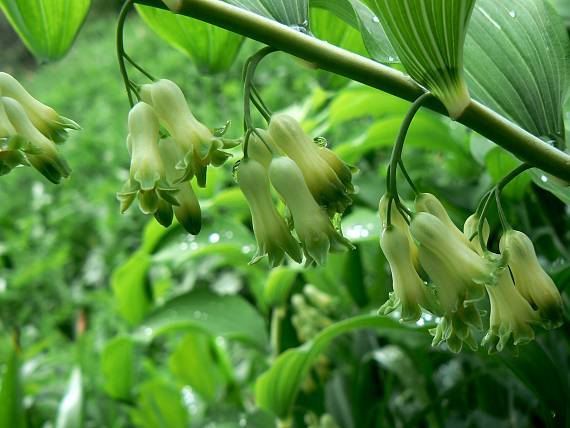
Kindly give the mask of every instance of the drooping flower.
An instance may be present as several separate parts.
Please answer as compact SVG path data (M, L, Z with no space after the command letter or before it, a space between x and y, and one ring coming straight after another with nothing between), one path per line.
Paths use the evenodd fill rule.
M260 163L267 169L269 166L273 157L272 151L277 154L280 154L280 152L272 141L270 136L266 129L256 129L256 132L252 133L250 136L248 144L248 156Z
M419 243L419 251L420 263L437 287L439 301L446 312L454 312L465 302L476 301L484 296L483 284L494 284L497 280L496 276L502 265L502 260L493 260L481 257L461 240L451 233L446 225L432 214L421 212L413 217L410 228L412 236Z
M201 209L198 199L190 181L181 181L184 171L176 169L176 165L182 154L179 146L174 143L171 139L162 139L159 143L159 150L165 166L166 179L169 183L173 183L172 187L177 190L176 197L178 205L172 206L171 209L175 217L188 233L196 235L201 231Z
M427 1L405 0L363 0L378 16L389 40L409 75L421 85L427 88L442 101L452 118L460 116L470 102L469 92L464 78L463 59L464 44L468 26L475 0L435 0Z
M421 193L416 197L415 206L416 211L429 213L433 215L443 222L450 232L459 239L469 246L469 241L453 222L442 203L433 194L427 193Z
M67 137L67 129L79 130L80 126L72 120L60 115L52 108L43 104L28 93L24 87L12 76L4 72L0 72L0 95L12 98L19 102L32 123L41 133L49 139L57 143L63 142Z
M71 174L71 169L65 160L58 152L55 143L49 139L37 129L31 121L23 107L17 100L9 97L1 97L1 103L3 104L7 117L17 134L10 143L14 149L22 150L26 154L26 158L29 163L50 181L56 184L60 182L62 178L66 178Z
M318 204L326 208L330 214L337 212L342 213L352 202L350 195L355 191L352 182L352 170L331 151L316 144L311 137L304 132L297 120L287 114L277 114L272 117L269 126L269 134L275 145L297 164L311 193Z
M5 110L4 103L0 101L0 140L7 139L16 135L16 132L7 115ZM0 95L2 95L1 90Z
M483 325L480 312L475 304L471 303L470 304L458 306L457 311L445 313L435 328L429 330L433 337L432 346L437 346L443 342L445 342L450 350L456 353L460 352L465 344L472 350L477 350L477 343L473 335L473 330L478 331L482 329Z
M122 190L116 195L121 203L121 212L125 212L130 206L136 197L138 197L139 207L144 214L154 214L158 212L157 220L166 223L169 215L165 215L166 205L160 201L163 200L172 205L178 205L175 195L177 190L171 187L167 182L164 165L158 148L159 132L159 126L158 119L152 107L144 102L139 102L130 110L128 121L129 134L127 142L131 156L130 175Z
M515 287L515 285L508 270L504 270L499 279L496 285L486 287L490 300L491 311L490 312L490 325L489 330L482 341L482 345L489 346L489 353L493 352L494 347L499 353L509 344L517 345L527 343L534 339L534 332L531 324L540 323L539 315L532 308Z
M185 171L182 180L186 180L196 175L197 182L200 187L206 186L207 165L220 166L232 155L224 150L235 146L237 143L215 137L211 130L196 119L189 108L182 90L173 81L162 79L154 83L142 86L140 91L143 101L152 105L162 124L181 148L184 154L177 167Z
M257 241L258 249L251 262L255 263L267 254L271 267L281 264L286 253L299 264L302 260L302 252L298 243L291 234L284 219L277 210L272 200L269 181L266 169L254 159L248 158L240 163L238 171L238 183L249 204L251 213L254 233Z
M524 233L510 229L500 238L500 251L508 253L509 265L512 273L516 288L532 307L536 309L545 328L555 328L561 325L563 318L562 299L559 291L553 281L541 266L538 260L531 240Z
M429 288L419 276L414 265L408 237L399 225L393 224L383 229L380 243L385 256L390 265L392 276L393 291L388 300L379 310L379 314L386 315L400 309L401 315L401 320L405 322L416 321L421 317L422 308L436 314L440 313L433 290Z
M325 210L317 204L309 189L300 169L292 159L282 156L273 158L269 168L269 176L273 186L283 199L291 213L295 230L305 252L308 261L321 265L325 263L330 250L335 251L353 248L351 243L337 232L331 222Z

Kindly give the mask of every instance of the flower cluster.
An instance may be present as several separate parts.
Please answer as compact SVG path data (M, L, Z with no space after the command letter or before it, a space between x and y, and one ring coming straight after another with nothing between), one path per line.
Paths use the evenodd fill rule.
M62 178L67 178L70 174L71 170L64 158L58 153L57 146L66 140L68 129L80 130L79 124L58 114L54 109L43 104L30 95L16 79L7 73L0 72L0 176L8 173L14 168L21 165L32 166L53 183L59 183Z
M181 90L174 82L163 79L151 84L143 85L140 90L141 100L129 112L127 146L131 158L130 175L122 189L117 195L121 205L121 212L126 211L137 198L140 210L144 213L154 215L158 222L167 227L172 223L174 216L183 227L191 234L197 234L201 228L201 212L199 203L190 180L195 177L198 186L205 187L207 168L209 164L216 166L222 165L231 155L223 150L233 147L235 143L222 139L195 118L191 111ZM168 137L163 137L168 132Z
M396 310L400 311L402 321L417 321L424 310L440 318L438 325L432 331L434 346L444 341L452 351L459 352L465 344L475 350L477 345L473 332L483 329L481 314L476 305L488 292L491 306L490 327L482 343L500 352L505 346L522 344L534 338L532 325L541 325L546 328L560 326L562 302L558 291L550 278L539 265L531 241L522 232L506 231L501 240L501 254L497 255L481 248L477 234L479 219L475 214L468 218L462 233L453 223L442 204L432 194L420 194L416 199L413 212L402 207L400 202L384 196L380 202L379 211L383 227L381 246L392 270L393 290L388 301L380 308L380 313L386 315ZM484 242L488 238L489 226L483 223Z
M257 130L251 134L247 143L247 156L241 161L237 174L238 182L249 204L253 221L253 226L259 249L251 262L255 262L267 254L272 267L282 262L286 253L297 262L301 262L304 254L307 264L325 264L329 251L339 251L353 247L332 224L331 217L343 212L351 203L353 169L339 159L332 151L315 143L303 130L295 119L285 114L272 116L268 130ZM274 204L270 188L275 190L287 207L293 230L289 226Z

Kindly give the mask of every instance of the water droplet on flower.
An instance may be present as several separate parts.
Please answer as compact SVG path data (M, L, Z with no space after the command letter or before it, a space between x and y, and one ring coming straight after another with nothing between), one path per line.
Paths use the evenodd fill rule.
M416 323L417 326L423 327L425 324L425 323L424 319L422 319L420 318Z
M212 233L209 237L208 239L210 243L216 243L220 241L220 235L217 233Z
M388 59L389 62L394 62L395 60L395 58L391 56L389 56Z

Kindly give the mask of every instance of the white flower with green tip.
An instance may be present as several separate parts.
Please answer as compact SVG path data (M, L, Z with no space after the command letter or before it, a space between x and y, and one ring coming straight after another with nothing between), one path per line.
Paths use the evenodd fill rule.
M272 200L267 170L257 161L250 158L244 160L240 163L237 175L240 188L245 196L251 211L254 234L256 238L258 249L251 262L255 263L267 254L269 260L269 264L273 267L282 263L286 253L299 264L302 260L302 252L298 243L291 234L284 219L277 210Z
M563 306L560 292L550 277L541 266L538 260L531 240L524 233L509 229L500 239L500 250L508 254L509 264L517 289L520 293L537 311L545 328L557 328L563 323Z
M281 156L273 159L269 168L269 174L272 185L284 200L291 214L296 232L302 244L309 263L313 262L319 265L325 265L329 251L339 251L353 248L352 244L335 230L325 210L317 204L307 185L300 169L294 161L286 157Z
M45 136L56 143L62 143L67 137L67 129L77 130L81 129L79 125L72 120L60 115L52 108L43 104L28 93L24 87L12 76L4 72L0 72L0 95L12 98L20 103L33 125Z

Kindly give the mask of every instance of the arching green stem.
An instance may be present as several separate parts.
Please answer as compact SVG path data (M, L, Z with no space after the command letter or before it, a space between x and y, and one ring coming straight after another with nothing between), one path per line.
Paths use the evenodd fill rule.
M123 37L125 20L129 11L133 7L134 0L126 0L122 7L118 18L116 34L116 47L120 71L124 82L124 83L131 108L134 104L133 96L131 92L132 89L125 64L125 55Z

